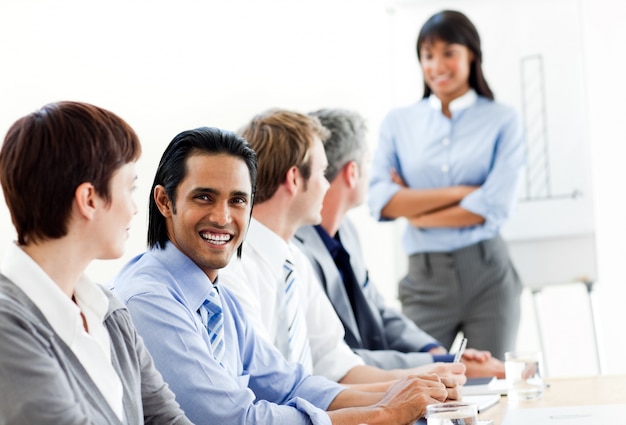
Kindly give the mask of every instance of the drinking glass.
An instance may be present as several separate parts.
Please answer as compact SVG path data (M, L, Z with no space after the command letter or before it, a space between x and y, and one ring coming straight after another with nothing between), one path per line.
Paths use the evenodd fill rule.
M445 403L428 405L425 416L427 420L427 425L478 425L477 410L477 406L473 404L461 402L447 402Z
M507 386L507 395L509 399L514 401L523 400L529 400L541 398L544 390L544 384L542 376L542 356L541 352L536 351L532 352L505 352L505 371Z

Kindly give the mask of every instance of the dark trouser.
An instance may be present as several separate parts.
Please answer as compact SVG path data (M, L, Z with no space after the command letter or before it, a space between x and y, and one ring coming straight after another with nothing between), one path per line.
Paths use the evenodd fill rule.
M399 282L399 297L402 304L403 313L413 320L419 327L441 342L448 349L456 337L458 331L462 331L468 339L468 347L490 351L496 358L504 359L504 352L514 350L520 316L520 296L522 285L509 257L507 248L501 237L498 237L447 253L421 253L410 256L408 274Z

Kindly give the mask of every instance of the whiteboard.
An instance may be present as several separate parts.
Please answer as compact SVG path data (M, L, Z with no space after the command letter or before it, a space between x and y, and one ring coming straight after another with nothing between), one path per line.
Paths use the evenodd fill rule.
M389 1L392 95L392 103L396 106L409 104L421 97L423 82L415 51L415 44L420 27L432 14L444 9L456 9L467 15L477 27L482 41L484 72L497 100L517 109L524 121L527 155L527 164L521 180L518 202L512 217L502 229L502 235L507 240L512 258L524 284L529 286L585 280L594 281L597 275L592 186L586 123L585 81L581 7L578 0L516 0L504 2L493 0L451 1Z

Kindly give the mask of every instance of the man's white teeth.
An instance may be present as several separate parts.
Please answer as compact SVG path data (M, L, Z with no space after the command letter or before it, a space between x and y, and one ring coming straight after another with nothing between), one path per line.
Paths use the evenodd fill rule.
M204 239L214 244L215 244L219 245L224 244L230 240L232 237L228 234L206 234L202 233L201 236Z

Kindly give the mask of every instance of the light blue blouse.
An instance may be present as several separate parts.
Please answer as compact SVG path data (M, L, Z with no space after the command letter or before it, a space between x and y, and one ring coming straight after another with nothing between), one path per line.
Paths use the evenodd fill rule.
M391 181L390 170L395 167L408 186L419 189L438 188L459 185L481 186L462 200L460 206L485 218L485 222L481 225L459 228L438 228L422 229L407 225L403 238L403 246L408 255L421 252L446 252L458 249L496 236L501 226L510 215L514 206L518 184L525 159L522 124L517 113L510 107L477 95L473 89L450 104L451 119L442 114L440 100L433 95L410 106L392 110L381 123L379 143L373 159L369 191L369 207L374 217L382 221L381 211L401 187Z

